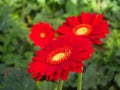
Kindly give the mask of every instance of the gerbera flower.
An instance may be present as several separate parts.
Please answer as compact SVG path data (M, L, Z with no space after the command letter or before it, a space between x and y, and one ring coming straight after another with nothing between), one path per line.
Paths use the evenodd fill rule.
M64 22L62 26L59 27L57 32L62 35L70 35L79 36L83 35L86 36L91 39L93 43L97 44L101 44L100 38L104 38L105 36L108 32L108 25L107 20L103 20L103 15L101 14L102 15L98 15L94 13L90 14L92 13L86 13L82 12L81 15L77 16L68 17L66 20L66 22Z
M39 23L33 25L33 27L31 29L30 38L34 43L35 45L40 46L42 47L54 38L54 31L51 25L48 23L39 22Z
M70 71L75 72L81 73L82 71L82 67L84 66L83 61L89 59L91 55L94 50L93 50L91 41L87 38L83 37L71 38L73 37L61 37L56 40L51 41L49 44L45 45L45 47L43 49L36 52L36 56L32 58L32 62L29 65L28 73L32 73L32 78L34 78L38 81L39 80L43 77L45 76L46 78L46 80L52 80L57 81L59 78L63 80L66 80L68 76Z

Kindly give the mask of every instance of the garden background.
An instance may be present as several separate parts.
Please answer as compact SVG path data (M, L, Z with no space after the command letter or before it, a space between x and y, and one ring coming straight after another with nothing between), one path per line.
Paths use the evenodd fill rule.
M78 15L83 11L88 12L92 12L103 13L105 17L105 19L109 19L110 28L109 26L110 34L106 36L108 37L102 41L105 42L100 46L95 45L95 49L98 51L93 54L92 59L85 62L85 66L83 76L83 82L82 86L83 90L120 90L120 0L0 0L0 90L56 90L56 86L57 82L56 83L50 82L46 82L44 79L39 82L36 83L35 80L31 79L30 75L26 71L28 67L28 63L30 62L35 50L40 49L35 47L34 47L33 43L30 41L28 35L29 35L30 27L34 24L39 22L40 21L48 22L52 25L53 25L55 29L64 22L66 17L74 15ZM76 90L77 82L77 77L76 73L71 73L67 81L64 82L64 85L63 90Z

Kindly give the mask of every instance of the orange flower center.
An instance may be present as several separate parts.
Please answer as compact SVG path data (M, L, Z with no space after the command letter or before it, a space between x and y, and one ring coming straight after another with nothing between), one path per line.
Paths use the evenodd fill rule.
M48 56L47 62L51 64L59 64L65 61L66 59L67 61L67 59L70 55L71 54L71 50L67 48L58 48L60 49L53 50Z
M90 34L91 30L91 26L86 24L80 24L80 25L74 28L73 31L74 32L76 36L83 35L85 35L86 36Z
M45 33L40 33L40 37L43 38L45 37Z

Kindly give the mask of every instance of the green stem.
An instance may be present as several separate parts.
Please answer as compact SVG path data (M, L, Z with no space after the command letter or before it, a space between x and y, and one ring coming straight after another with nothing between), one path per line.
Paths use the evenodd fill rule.
M59 80L57 88L57 90L62 90L63 84L63 80Z
M81 73L79 74L78 75L78 81L77 86L77 90L82 90L82 73Z

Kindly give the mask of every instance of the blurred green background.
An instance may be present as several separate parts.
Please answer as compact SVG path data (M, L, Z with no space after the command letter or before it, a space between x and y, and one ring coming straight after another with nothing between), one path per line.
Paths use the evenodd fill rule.
M39 49L35 47L34 47L33 43L30 41L28 35L29 35L30 27L35 23L42 21L51 23L51 25L53 25L55 29L64 22L66 17L74 15L79 15L82 11L89 12L93 12L102 13L105 15L105 19L109 19L110 29L110 33L111 34L107 35L107 38L103 40L103 45L99 46L94 46L96 50L91 60L85 62L85 65L83 77L83 90L120 90L120 0L0 0L0 90L56 90L56 86L57 82L55 83L51 82L47 82L44 80L39 81L41 82L36 83L35 80L31 79L29 74L26 73L27 68L27 64L30 62L35 50ZM76 90L77 80L76 82L77 77L76 73L71 73L67 81L65 81L64 85L63 90Z

